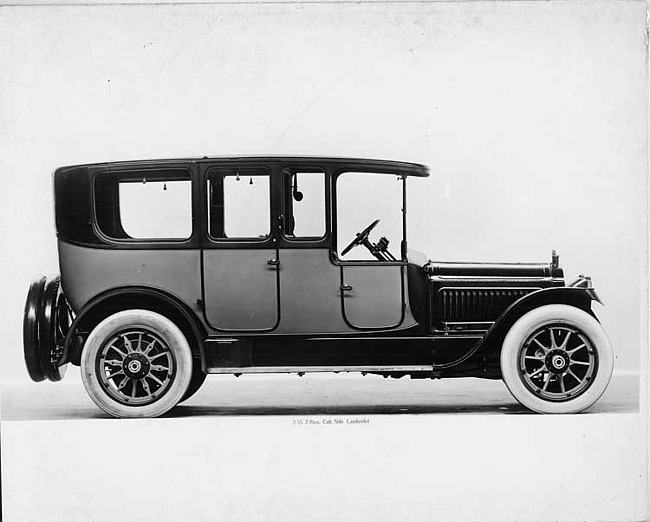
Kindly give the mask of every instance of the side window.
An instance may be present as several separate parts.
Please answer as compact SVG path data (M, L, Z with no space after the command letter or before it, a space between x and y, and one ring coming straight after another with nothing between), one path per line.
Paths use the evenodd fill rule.
M304 169L300 170L284 169L283 174L285 195L285 217L284 232L287 237L299 239L320 239L325 235L326 229L325 196L325 173L321 170L314 170Z
M209 236L216 239L235 239L260 240L268 238L270 234L270 180L268 172L262 169L250 168L236 169L216 169L209 172L208 177L208 208Z
M377 256L372 254L365 244L354 245L345 255L341 254L353 241L363 231L376 220L381 220L368 235L369 245L383 247L383 237L387 240L386 250L392 259L400 259L401 243L403 236L403 186L400 178L395 175L381 173L345 172L338 176L336 182L336 245L338 258L345 261L360 260L378 260Z
M120 240L186 240L192 235L192 185L189 172L182 170L164 171L136 171L101 174L95 181L95 210L98 227L106 236Z

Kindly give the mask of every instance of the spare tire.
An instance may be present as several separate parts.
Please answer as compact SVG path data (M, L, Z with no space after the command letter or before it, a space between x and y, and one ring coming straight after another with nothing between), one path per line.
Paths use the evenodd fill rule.
M23 329L24 356L28 374L33 381L38 382L44 381L46 377L41 364L39 334L39 318L46 280L47 278L43 277L32 282L28 291L24 314Z
M60 278L48 282L45 288L39 315L39 354L40 364L45 377L54 382L60 381L64 375L68 364L60 365L63 355L63 343L70 324L70 315L68 306L60 287Z

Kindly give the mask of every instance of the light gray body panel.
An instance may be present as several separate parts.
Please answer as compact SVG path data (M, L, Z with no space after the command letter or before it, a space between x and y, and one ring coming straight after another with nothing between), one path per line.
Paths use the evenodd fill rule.
M60 240L58 244L62 285L70 305L77 312L94 297L108 290L130 286L143 286L159 289L176 297L187 305L208 330L230 331L277 335L357 334L359 328L409 327L415 324L407 303L403 321L399 324L402 309L401 298L402 292L400 267L372 265L342 267L331 262L328 249L281 249L279 269L266 263L276 255L274 249L212 249L204 251L204 295L201 288L201 251L197 249L103 249L74 245ZM345 283L353 286L353 291L341 298L341 269L345 274ZM198 302L202 298L205 303L205 317ZM278 278L281 305L278 309Z
M280 254L280 275L281 321L276 333L299 334L328 333L348 333L353 331L344 321L341 309L340 268L331 262L329 248L311 249L281 249Z
M230 331L269 331L275 328L279 319L278 300L278 275L276 266L267 263L276 258L276 249L210 249L204 251L203 263L206 319L211 328Z
M176 249L172 250L134 249L102 249L80 246L60 241L58 244L61 279L67 300L76 312L92 298L103 292L114 288L132 285L153 287L164 291L180 299L200 316L201 311L197 303L201 296L200 250Z
M343 284L351 286L352 290L344 292L343 305L343 313L347 321L356 328L373 329L383 329L401 326L403 319L403 307L402 266L390 265L365 265L361 266L345 265L343 269Z

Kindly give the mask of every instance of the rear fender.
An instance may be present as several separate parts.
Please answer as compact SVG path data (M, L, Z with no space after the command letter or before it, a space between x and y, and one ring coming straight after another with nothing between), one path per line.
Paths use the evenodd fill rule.
M207 335L202 325L194 312L184 303L175 297L165 292L155 288L140 286L136 287L122 287L109 290L97 296L87 303L78 313L67 334L64 347L64 361L78 365L85 340L80 334L89 332L104 319L112 314L125 309L134 308L145 309L160 313L174 322L181 330L186 337L195 357L205 359L203 341Z

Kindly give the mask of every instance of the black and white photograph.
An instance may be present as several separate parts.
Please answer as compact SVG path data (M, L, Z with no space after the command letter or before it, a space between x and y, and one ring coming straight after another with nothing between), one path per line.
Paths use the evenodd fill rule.
M0 379L1 516L5 521L255 521L646 521L650 515L648 468L648 11L645 1L460 1L78 2L60 0L0 6L0 164L3 346Z

